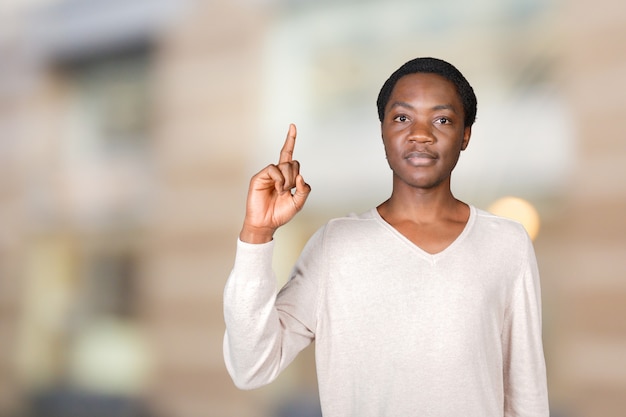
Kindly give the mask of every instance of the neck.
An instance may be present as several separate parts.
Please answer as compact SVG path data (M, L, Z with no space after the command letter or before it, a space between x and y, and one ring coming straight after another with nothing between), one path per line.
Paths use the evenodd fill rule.
M428 222L445 219L464 217L467 210L467 205L454 197L449 187L440 187L433 189L422 189L399 187L394 187L391 197L379 206L379 212L383 213L390 217L401 218L422 222Z

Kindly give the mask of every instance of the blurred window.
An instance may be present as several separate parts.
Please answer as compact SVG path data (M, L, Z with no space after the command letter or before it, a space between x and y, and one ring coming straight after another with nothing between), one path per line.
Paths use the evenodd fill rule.
M83 300L86 316L93 318L115 317L120 318L132 318L135 299L134 283L136 262L132 251L121 248L110 251L98 251L85 259Z
M116 56L105 56L85 61L76 62L64 65L63 71L70 83L72 92L70 115L70 154L80 157L105 157L123 153L136 153L140 155L147 151L150 126L150 58L148 50L139 50Z

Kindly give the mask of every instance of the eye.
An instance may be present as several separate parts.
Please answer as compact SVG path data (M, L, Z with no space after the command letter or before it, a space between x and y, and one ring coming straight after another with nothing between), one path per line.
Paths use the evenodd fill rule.
M438 117L440 118L436 119L436 122L440 124L450 124L451 122L451 120L446 117Z
M404 122L408 121L408 117L405 115L398 115L392 120L399 122Z

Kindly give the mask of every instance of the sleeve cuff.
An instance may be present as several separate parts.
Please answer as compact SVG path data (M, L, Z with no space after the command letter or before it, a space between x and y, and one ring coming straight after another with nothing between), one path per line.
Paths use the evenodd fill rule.
M274 240L266 243L258 244L246 243L237 238L237 247L234 265L234 270L252 272L256 274L263 274L264 272L272 274L272 263L274 246Z

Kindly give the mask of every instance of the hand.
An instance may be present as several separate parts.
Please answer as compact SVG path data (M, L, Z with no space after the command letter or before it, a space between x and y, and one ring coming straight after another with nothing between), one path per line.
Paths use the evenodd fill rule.
M299 173L299 162L293 159L293 151L295 146L296 132L296 126L291 124L284 144L281 150L278 165L271 164L252 177L248 192L244 224L240 234L240 240L250 243L265 243L272 240L274 232L293 218L302 208L310 192L311 188ZM295 187L295 193L291 193Z

